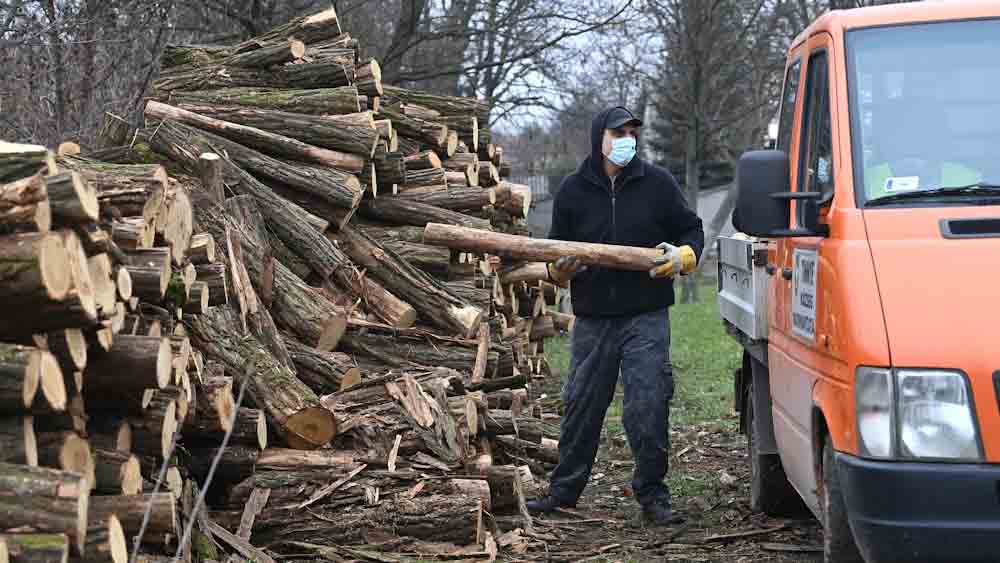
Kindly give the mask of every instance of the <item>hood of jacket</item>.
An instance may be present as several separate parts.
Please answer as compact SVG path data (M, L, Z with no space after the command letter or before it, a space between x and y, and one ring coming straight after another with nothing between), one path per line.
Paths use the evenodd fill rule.
M602 187L610 187L610 181L604 169L603 139L608 117L612 110L617 108L628 109L621 106L611 106L596 114L592 121L591 128L591 153L581 164L579 173L590 181ZM638 154L636 155L623 170L619 177L625 178L642 174L643 164Z

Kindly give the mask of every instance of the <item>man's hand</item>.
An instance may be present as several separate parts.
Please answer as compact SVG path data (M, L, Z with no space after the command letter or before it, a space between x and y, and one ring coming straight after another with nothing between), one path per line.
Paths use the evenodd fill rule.
M581 263L578 257L574 256L563 256L552 263L548 263L547 267L549 279L556 285L565 289L568 285L569 281L579 273L585 270L586 266Z
M665 242L655 247L664 251L662 255L654 259L654 266L649 271L650 277L659 279L666 278L670 278L678 274L685 275L694 271L697 266L697 258L694 251L691 246L687 245L679 247L674 246Z

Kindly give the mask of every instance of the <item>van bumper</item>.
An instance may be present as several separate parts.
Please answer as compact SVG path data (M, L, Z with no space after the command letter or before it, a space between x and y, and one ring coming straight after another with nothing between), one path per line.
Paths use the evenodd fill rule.
M870 461L838 452L836 456L852 530L858 546L869 563L893 563L912 562L933 563L996 562L1000 557L1000 465Z

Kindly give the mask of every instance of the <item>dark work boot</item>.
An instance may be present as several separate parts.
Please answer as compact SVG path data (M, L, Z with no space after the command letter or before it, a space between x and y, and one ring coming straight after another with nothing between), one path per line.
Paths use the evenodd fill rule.
M653 525L661 526L665 526L684 522L684 518L673 511L669 503L664 501L655 502L643 507L643 517L646 522Z
M565 503L550 495L546 495L544 496L533 500L527 501L526 506L529 511L543 513L550 513L562 508L576 508L576 503Z

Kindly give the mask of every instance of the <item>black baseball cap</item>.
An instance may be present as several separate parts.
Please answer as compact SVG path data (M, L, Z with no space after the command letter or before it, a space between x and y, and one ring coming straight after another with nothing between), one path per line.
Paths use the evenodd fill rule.
M643 122L639 119L627 109L623 107L614 107L609 113L606 119L606 129L616 129L630 123L638 127L642 126Z

